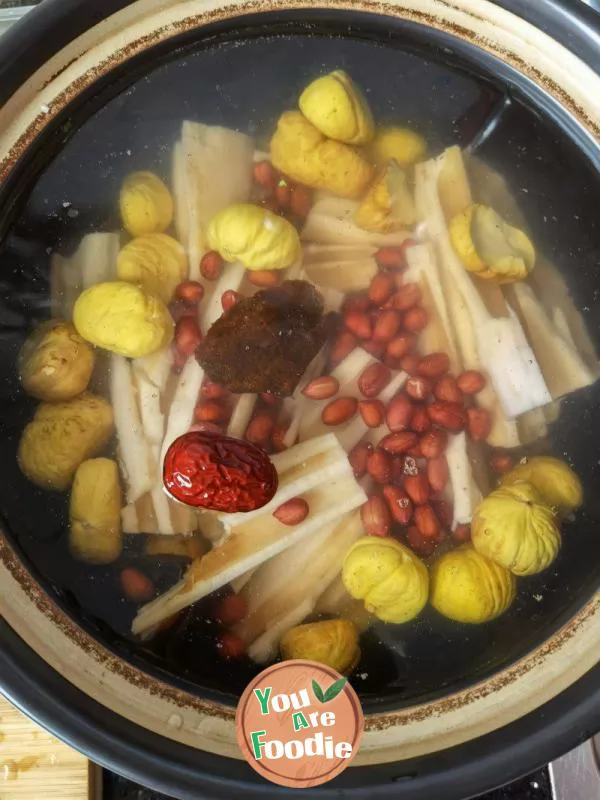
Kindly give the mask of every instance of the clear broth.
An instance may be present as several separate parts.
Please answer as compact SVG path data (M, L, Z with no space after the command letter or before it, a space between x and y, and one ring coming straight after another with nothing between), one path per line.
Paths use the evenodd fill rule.
M196 605L175 628L141 645L129 631L137 606L123 599L118 576L125 565L139 566L163 592L181 576L188 562L178 557L143 557L141 537L129 537L120 561L105 567L90 567L72 560L67 547L68 495L43 491L28 483L17 467L16 450L21 431L32 415L36 403L21 390L15 367L17 351L33 326L49 317L49 261L52 251L70 255L86 232L120 229L117 195L124 176L135 170L152 170L170 183L171 152L184 118L239 129L266 143L277 119L314 75L342 67L365 89L376 119L410 126L424 135L433 154L452 144L477 143L476 154L505 176L519 201L539 250L561 269L597 347L600 342L598 315L600 236L597 219L600 196L598 176L566 136L550 121L529 109L522 100L448 62L451 56L420 48L408 38L390 47L350 38L296 35L225 42L208 49L191 48L143 75L110 99L76 129L66 119L56 141L44 143L49 157L28 194L20 198L18 214L0 247L0 376L0 444L3 468L0 489L0 510L6 530L46 589L87 629L122 656L192 690L234 701L258 667L248 660L224 662L218 657L208 599ZM600 431L595 424L600 390L597 385L565 399L558 422L551 426L543 451L568 459L585 482L586 504L575 520L565 525L563 547L556 562L544 573L519 581L519 596L509 612L491 624L472 627L454 624L427 608L414 622L401 626L374 625L362 642L363 657L351 680L369 707L410 705L469 684L516 660L570 617L598 585L600 562L600 496L594 490L600 479ZM487 119L497 113L497 123L486 136L479 136Z

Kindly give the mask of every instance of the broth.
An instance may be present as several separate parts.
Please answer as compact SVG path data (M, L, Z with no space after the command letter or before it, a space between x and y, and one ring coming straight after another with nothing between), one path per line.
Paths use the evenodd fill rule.
M7 529L42 581L81 622L121 655L199 691L235 698L261 666L248 657L224 658L220 626L215 618L217 604L230 593L229 582L182 613L176 624L143 641L130 630L143 601L125 597L122 570L135 569L151 581L152 595L161 595L183 578L191 560L182 554L148 555L149 529L165 534L148 498L136 503L139 533L126 533L122 555L109 565L93 566L74 559L69 550L69 492L47 491L28 482L17 466L17 444L38 403L21 386L15 364L19 350L33 326L53 316L69 316L83 287L79 246L100 231L107 237L87 251L86 269L105 280L113 278L115 253L130 240L119 215L119 193L126 176L141 170L154 172L173 193L172 159L183 121L228 128L253 138L247 174L263 159L281 113L296 106L301 91L316 77L343 68L364 91L376 122L406 127L424 137L430 157L477 142L477 152L466 155L471 188L476 201L492 206L513 225L526 225L539 257L530 281L537 299L546 279L533 280L541 272L573 301L583 330L587 328L592 352L597 343L595 266L598 254L595 214L600 193L596 176L558 129L531 113L521 101L407 43L403 50L350 39L288 36L232 43L181 53L112 97L75 130L36 179L0 249L3 351L1 404L4 481L0 489L0 507ZM595 352L584 354L574 347L590 375L589 384L563 394L557 419L536 415L537 435L526 436L522 427L512 461L540 453L567 461L584 482L585 506L562 523L563 543L557 559L540 574L518 579L516 599L503 615L483 625L467 625L446 619L428 605L415 618L399 626L374 619L361 637L361 658L350 679L366 702L407 704L463 686L512 661L545 636L589 596L597 580L600 549L594 530L600 509L593 492L598 470L593 423L597 393ZM305 236L302 243L313 248L311 270L286 277L320 278L330 284L315 283L328 311L340 311L344 294L367 293L370 282L364 278L340 295L319 258L334 258L324 242ZM276 415L275 421L289 423L299 403L254 397L249 403L239 437L256 414ZM416 220L400 228L433 247L434 273L443 265L433 225L418 212ZM490 457L512 449L481 443L469 462L492 488L498 479L489 468ZM366 366L385 356L372 350L343 380L340 394L364 400L355 382ZM517 305L511 289L496 291L497 284L467 276L492 309L500 296ZM91 387L110 399L111 371L103 354L97 360ZM388 241L377 234L363 251L364 268L377 272L376 252ZM250 296L259 289L243 270L226 288ZM311 416L306 441L327 432L307 400L300 415ZM423 549L428 564L457 544L449 530L433 550ZM176 369L161 397L161 409L166 415L178 381ZM340 219L339 206L332 213L330 198L313 194L310 203L326 208L323 217ZM579 336L559 312L552 321L562 337ZM188 276L204 283L207 298L216 283L202 278L197 257ZM315 376L336 374L328 348ZM247 200L259 205L269 194L253 183ZM371 434L367 427L346 439L348 451ZM176 222L165 230L189 251L189 239L178 231ZM183 509L167 511L174 531L184 524ZM116 457L119 432L100 455ZM397 540L408 544L406 526L394 528ZM390 361L393 381L402 371L400 360ZM480 129L496 114L496 125L483 137ZM231 395L221 406L232 412L239 398ZM201 551L209 550L208 536L196 541ZM526 221L514 217L513 197ZM497 188L499 175L505 178L508 192ZM347 278L343 260L337 289ZM322 527L306 536L306 545L322 532ZM527 330L528 311L521 311L521 326ZM338 245L357 247L342 235ZM412 194L413 166L406 169ZM232 419L215 420L225 430ZM297 230L307 231L296 216ZM306 619L317 618L309 607ZM222 274L233 275L229 263ZM555 380L543 372L542 382Z

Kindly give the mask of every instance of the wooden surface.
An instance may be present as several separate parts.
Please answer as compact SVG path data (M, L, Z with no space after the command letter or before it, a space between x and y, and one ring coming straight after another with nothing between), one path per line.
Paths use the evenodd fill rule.
M100 794L96 789L98 770L83 756L64 744L31 721L0 696L0 800L100 800Z

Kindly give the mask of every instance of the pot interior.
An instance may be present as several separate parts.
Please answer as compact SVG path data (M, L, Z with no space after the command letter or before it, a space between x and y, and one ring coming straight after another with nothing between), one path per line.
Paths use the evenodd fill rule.
M284 26L271 16L270 25L216 28L214 36L183 40L168 52L152 50L98 83L82 101L74 101L26 155L2 196L2 242L0 246L0 375L0 444L3 480L0 484L0 509L5 534L42 587L68 614L105 646L148 672L195 693L233 704L252 675L260 669L249 660L223 660L219 655L207 600L198 604L167 632L142 643L129 632L138 605L124 599L118 576L127 565L144 570L162 592L180 578L189 561L177 556L151 557L143 554L144 536L129 536L120 560L103 568L74 561L68 550L68 493L47 492L26 481L16 462L20 435L37 405L22 389L16 370L17 353L33 327L49 317L51 254L72 255L85 233L121 230L117 197L124 177L134 170L152 170L170 184L172 152L184 119L229 127L250 134L265 148L281 112L291 107L305 85L317 75L343 68L364 89L376 120L410 127L424 136L433 155L453 144L471 148L472 163L484 163L505 178L540 253L558 268L597 348L600 343L598 312L600 239L597 210L600 205L600 183L593 162L544 108L533 107L524 83L500 81L497 62L478 51L413 25L399 25L393 36L384 36L371 19L349 16L350 26L322 22L321 33L300 22ZM585 506L563 525L563 546L553 566L538 575L519 580L516 602L501 618L484 625L463 625L446 620L429 607L414 621L400 626L377 623L362 638L362 658L351 679L367 711L404 707L451 694L515 662L565 624L596 590L600 573L600 498L595 488L600 480L600 428L595 424L600 396L597 383L566 398L546 437L528 449L566 458L584 482ZM492 185L484 178L477 190L484 194Z

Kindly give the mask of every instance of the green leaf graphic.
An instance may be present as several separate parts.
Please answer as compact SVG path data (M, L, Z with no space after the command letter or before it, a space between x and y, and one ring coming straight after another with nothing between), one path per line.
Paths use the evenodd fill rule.
M324 694L320 686L314 678L312 681L312 688L316 698L319 702L324 703L325 701Z
M347 682L347 678L344 677L337 680L325 691L324 698L323 702L327 702L337 697L344 687Z

